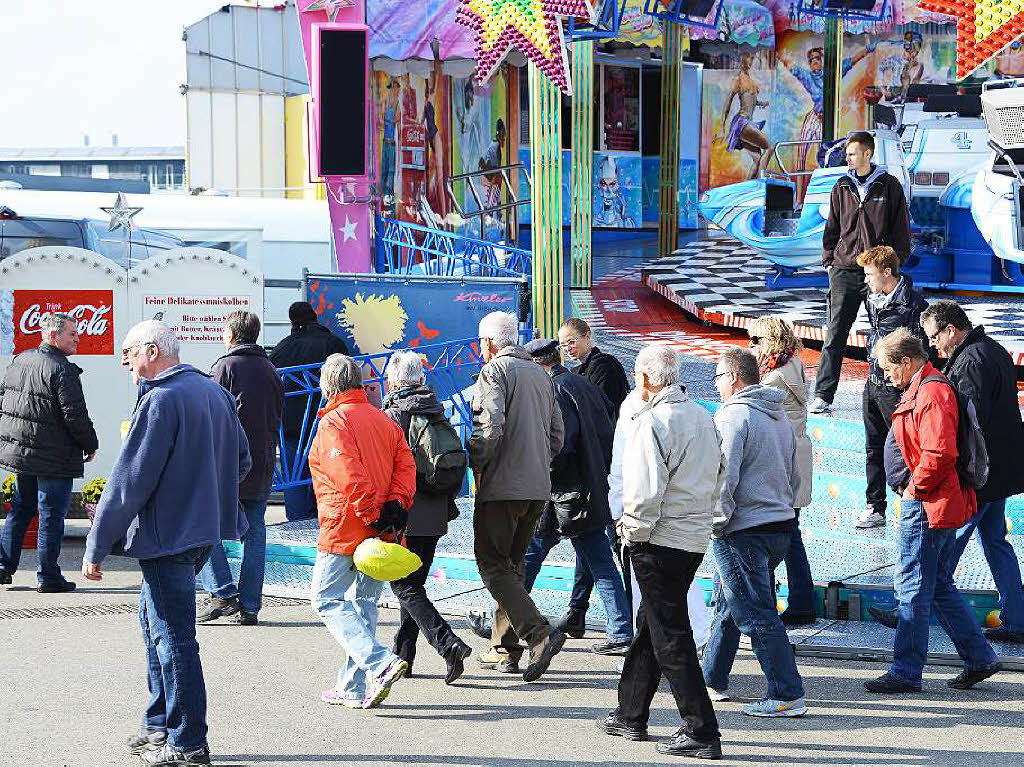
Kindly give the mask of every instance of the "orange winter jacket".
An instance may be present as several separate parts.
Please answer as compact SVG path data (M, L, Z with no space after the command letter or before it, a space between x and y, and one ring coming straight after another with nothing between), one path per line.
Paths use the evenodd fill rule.
M922 503L931 528L959 528L972 518L977 509L975 489L961 483L956 467L957 452L958 404L953 388L940 380L921 384L925 378L941 374L927 362L914 377L898 403L892 419L892 429L905 461L911 473L911 480Z
M318 551L335 554L351 554L363 540L379 534L367 525L378 518L385 501L396 500L406 509L411 507L416 488L416 472L415 463L403 432L392 419L370 404L363 389L336 394L319 412L319 426L311 444L308 460L317 502L320 528Z

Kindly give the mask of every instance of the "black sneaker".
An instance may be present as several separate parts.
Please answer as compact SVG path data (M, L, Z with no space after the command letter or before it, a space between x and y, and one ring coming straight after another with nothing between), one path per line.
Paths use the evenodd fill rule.
M0 585L7 585L12 583L12 575L4 570L0 570Z
M253 626L258 625L259 622L257 613L252 613L240 608L236 621L239 625L248 626Z
M224 600L215 597L211 597L204 606L201 612L197 614L196 623L203 623L212 621L238 613L241 609L240 603L236 597Z
M73 592L76 588L76 583L68 580L57 581L45 583L38 585L36 589L38 593L64 593Z
M558 652L560 652L566 640L566 635L558 629L552 629L551 633L539 644L530 648L530 662L523 673L523 681L532 682L537 680L547 671L551 661Z
M165 730L155 730L148 728L142 727L137 735L128 738L127 743L127 747L133 755L139 755L147 751L158 750L165 745L167 735Z
M139 755L143 765L183 765L187 767L195 765L208 765L212 764L208 747L187 751L180 750L169 744L164 744L159 750L147 751Z
M787 609L780 614L780 619L785 626L798 626L815 624L817 617L814 613L801 614L792 612L791 610Z
M879 693L912 693L921 692L921 687L909 684L892 676L888 673L886 673L876 679L865 681L864 688L870 692Z
M947 686L954 689L970 689L978 683L988 678L1002 670L1002 665L998 662L990 666L980 669L971 670L965 669L955 677L947 682Z
M586 613L570 609L567 613L554 624L554 628L560 631L569 637L576 639L580 639L584 637L586 630Z
M705 759L716 760L722 758L721 741L703 742L696 740L686 733L682 727L674 735L657 743L656 748L658 753L675 756L684 756Z
M483 639L490 639L492 631L492 622L485 613L471 612L467 614L467 621L474 634Z
M445 657L447 665L447 672L444 680L446 685L452 685L464 672L464 662L472 653L472 648L467 644L460 640L449 649Z
M986 638L991 641L1006 643L1024 643L1024 632L1013 632L1003 626L993 628L988 628L983 631ZM0 574L0 583L4 583L2 574ZM10 582L8 575L8 583Z
M896 629L898 622L897 612L894 610L887 610L874 606L869 606L868 611L872 618L880 624L890 629Z
M625 656L630 648L632 642L630 641L612 641L596 643L590 648L593 653L601 655L618 656Z
M605 720L596 722L597 727L609 735L622 737L628 740L635 741L644 741L648 740L648 733L646 727L633 727L621 721L617 716L617 712L613 711L607 716Z

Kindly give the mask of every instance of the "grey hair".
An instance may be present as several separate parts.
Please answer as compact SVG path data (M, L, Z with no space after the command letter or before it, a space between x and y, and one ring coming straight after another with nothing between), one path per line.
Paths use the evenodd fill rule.
M872 350L873 356L881 362L885 361L890 365L897 365L905 358L910 358L919 361L928 361L928 355L921 340L907 328L898 328L876 342Z
M388 362L386 372L389 387L394 388L399 387L404 384L411 384L422 383L425 379L422 359L419 354L414 351L399 351L392 354Z
M724 367L724 371L734 373L739 381L747 385L754 385L760 383L760 373L758 361L752 352L739 347L735 347L722 352L721 361Z
M634 363L634 372L645 375L649 383L654 386L668 386L678 383L679 377L679 355L676 350L668 346L651 344L644 347L639 351Z
M45 315L41 322L41 329L43 337L46 338L49 333L58 333L63 330L65 323L71 323L77 325L76 320L66 313L60 312Z
M161 357L178 359L180 352L179 340L173 330L166 324L158 320L144 320L131 328L125 338L124 344L126 348L137 345L146 344L154 344L158 349Z
M321 368L320 377L320 387L324 397L329 399L337 394L350 390L362 388L362 372L360 366L350 357L339 353L335 353L327 357Z
M480 321L478 334L480 339L489 339L500 349L517 344L519 335L518 328L518 320L515 314L508 312L497 311L488 314Z

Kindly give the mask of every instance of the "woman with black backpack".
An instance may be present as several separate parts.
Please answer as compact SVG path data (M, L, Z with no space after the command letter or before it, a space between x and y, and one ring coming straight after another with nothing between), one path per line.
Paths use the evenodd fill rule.
M461 488L466 468L466 456L457 434L446 418L443 407L426 383L421 358L415 351L393 353L387 368L389 394L383 405L384 412L396 421L406 435L417 466L417 487L406 530L406 547L421 558L422 566L407 577L390 583L400 603L400 619L392 650L408 663L411 675L416 649L416 642L421 629L429 642L447 663L446 684L453 684L464 672L464 661L472 652L471 647L460 639L428 598L425 585L438 541L448 532L448 522L458 515L455 498Z

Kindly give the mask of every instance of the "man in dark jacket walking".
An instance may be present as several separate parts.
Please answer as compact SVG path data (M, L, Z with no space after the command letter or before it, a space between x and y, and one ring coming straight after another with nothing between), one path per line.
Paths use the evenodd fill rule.
M289 382L285 388L285 401L283 415L284 437L282 460L289 462L289 468L296 469L295 478L306 480L305 484L284 489L284 495L286 516L289 521L314 518L318 515L306 458L311 437L311 430L320 400L319 390L309 394L288 394L302 389L297 384ZM349 354L348 346L319 322L316 314L309 302L302 301L291 304L288 316L292 327L290 335L276 345L268 356L276 368L323 363L332 353Z
M449 520L458 515L454 494L438 494L425 485L423 477L417 476L417 487L406 528L406 547L420 557L422 566L407 577L391 582L391 586L400 603L399 627L394 639L393 652L407 662L411 674L416 653L416 642L421 629L429 642L447 663L445 684L453 684L464 672L464 661L472 652L471 647L458 637L430 600L424 588L440 538L447 534ZM387 365L388 393L383 409L402 429L408 441L414 416L420 416L424 419L445 419L444 409L426 383L421 358L415 351L393 353ZM423 431L411 446L415 459L423 441Z
M824 413L830 409L838 386L846 341L866 294L863 269L856 262L857 257L867 249L880 245L889 245L894 249L901 265L910 255L909 209L901 182L873 163L875 144L871 134L862 131L851 134L845 147L849 173L838 180L831 192L829 212L824 231L822 262L828 271L828 322L815 385L815 399L809 408L811 413Z
M88 412L80 380L81 368L68 360L68 356L76 353L79 339L76 321L67 314L54 313L42 320L42 341L39 347L19 354L11 362L0 385L0 464L16 473L16 487L12 507L0 534L0 584L10 584L19 564L23 538L33 516L39 514L37 590L43 594L74 591L75 583L64 578L58 563L64 531L64 522L70 503L73 479L84 476L84 462L92 460L98 448L98 439Z
M234 396L238 414L250 448L252 468L239 486L239 500L248 524L248 530L243 539L243 553L238 581L234 581L223 547L219 543L214 546L200 576L202 586L212 597L196 621L206 622L237 613L240 625L257 625L264 581L266 540L265 514L272 483L284 397L281 379L262 346L257 344L261 326L259 318L251 312L237 311L227 315L223 336L227 353L215 362L211 371L211 376Z
M206 717L206 691L196 637L196 578L213 546L226 539L237 540L246 533L246 522L238 504L238 487L252 465L247 440L236 413L236 403L230 394L198 369L179 361L179 342L173 331L161 321L147 320L131 328L125 339L121 356L140 392L129 428L102 495L87 539L82 571L89 580L102 580L102 562L115 551L139 560L143 580L139 615L146 652L150 698L139 734L128 739L127 747L147 765L209 765Z
M895 250L888 246L878 246L867 250L857 258L857 265L863 268L868 289L867 311L871 329L868 341L868 350L873 349L876 342L896 329L902 327L909 329L925 343L927 339L920 327L921 314L927 307L927 302L921 293L915 289L909 276L900 274L900 262ZM867 529L885 526L886 494L883 454L885 441L891 426L892 415L903 392L886 381L878 360L869 354L869 373L863 394L863 414L866 444L867 507L856 522L856 528Z

